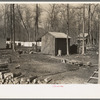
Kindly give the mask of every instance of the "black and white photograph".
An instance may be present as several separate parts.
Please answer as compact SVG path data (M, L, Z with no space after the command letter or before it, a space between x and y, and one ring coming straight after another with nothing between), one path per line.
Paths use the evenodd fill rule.
M0 84L5 84L3 85L10 84L14 85L17 84L33 84L31 85L40 84L100 84L100 70L99 72L100 67L99 46L100 46L99 42L100 26L100 3L27 3L29 4L23 3L0 3Z

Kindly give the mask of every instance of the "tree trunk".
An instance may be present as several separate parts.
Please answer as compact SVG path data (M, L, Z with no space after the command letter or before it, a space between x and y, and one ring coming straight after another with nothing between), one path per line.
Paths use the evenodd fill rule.
M91 38L91 4L89 4L88 17L88 37L89 35L88 40L88 44L90 44Z
M6 32L7 34L7 14L6 16L7 10L7 9L5 4L4 16L4 38L6 38L6 34L7 36Z
M36 13L35 26L35 38L36 46L35 47L37 53L37 41L38 29L38 16L39 18L38 13L38 4L36 4Z
M13 15L12 13L13 17L12 19L13 25L12 24L13 27L13 51L15 51L15 4L12 4L12 11Z
M99 72L98 75L99 73L98 78L98 84L100 84L100 14L99 16L99 55L98 66Z
M84 37L85 29L85 5L83 5L83 40L82 44L83 42L82 49L82 53L84 56L85 53L85 49L84 51L85 46L84 39L85 41Z
M80 10L80 14L78 24L78 30L79 40L79 44L78 45L80 49L81 44L80 43L80 29L81 31L80 27L81 23L80 24L81 18L81 8ZM78 51L80 53L79 49Z
M69 31L69 4L67 4L67 36L66 40L67 44L67 55L69 55L69 43L68 39Z
M29 32L24 21L22 16L18 5L17 6L18 12L21 20L22 20L23 25L27 33L28 40L27 38L28 41L29 39ZM23 40L24 40L24 39L23 38Z
M99 14L98 16L98 24L97 28L98 26L97 31L98 29L97 33L97 37L96 38L97 42L96 42L98 46L99 42L99 26L100 28L99 21Z
M11 34L10 38L11 42L11 49L12 47L12 38L13 40L12 36L13 32L12 31L12 4L10 4L10 30Z

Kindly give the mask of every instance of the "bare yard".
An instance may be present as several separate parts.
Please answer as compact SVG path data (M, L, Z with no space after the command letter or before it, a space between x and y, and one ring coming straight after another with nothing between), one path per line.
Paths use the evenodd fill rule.
M21 73L22 75L22 77L27 77L25 78L32 77L37 77L38 80L42 80L46 78L50 78L52 80L48 83L51 84L82 84L86 83L89 78L94 71L96 68L97 70L98 56L98 55L94 53L94 55L92 52L92 55L83 55L85 56L79 55L74 55L58 57L54 57L50 55L44 55L40 53L26 54L22 54L14 53L10 50L2 50L0 51L1 55L1 59L2 57L3 59L11 57L12 61L12 62L11 64L10 62L8 67L12 73L16 74ZM76 59L81 61L85 63L88 61L92 62L92 66L79 66L65 63L61 63L61 59L67 59L72 60L72 59L76 60ZM96 80L95 82L97 82Z

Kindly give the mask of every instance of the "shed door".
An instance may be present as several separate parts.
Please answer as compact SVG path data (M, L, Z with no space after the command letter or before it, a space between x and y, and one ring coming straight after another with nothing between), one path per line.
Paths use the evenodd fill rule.
M58 38L59 39L55 39L55 55L59 54L58 53L58 50L61 50L62 51L62 55L65 55L66 53L66 47L67 49L66 44L66 39L62 39Z

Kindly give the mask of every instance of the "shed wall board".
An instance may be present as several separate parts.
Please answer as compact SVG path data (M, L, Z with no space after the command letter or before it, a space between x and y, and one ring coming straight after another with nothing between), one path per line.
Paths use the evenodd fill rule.
M42 43L41 52L45 54L48 54L55 55L55 39L52 35L48 34L47 34L43 36L42 39Z
M0 49L5 49L6 47L6 39L2 38L0 38Z

